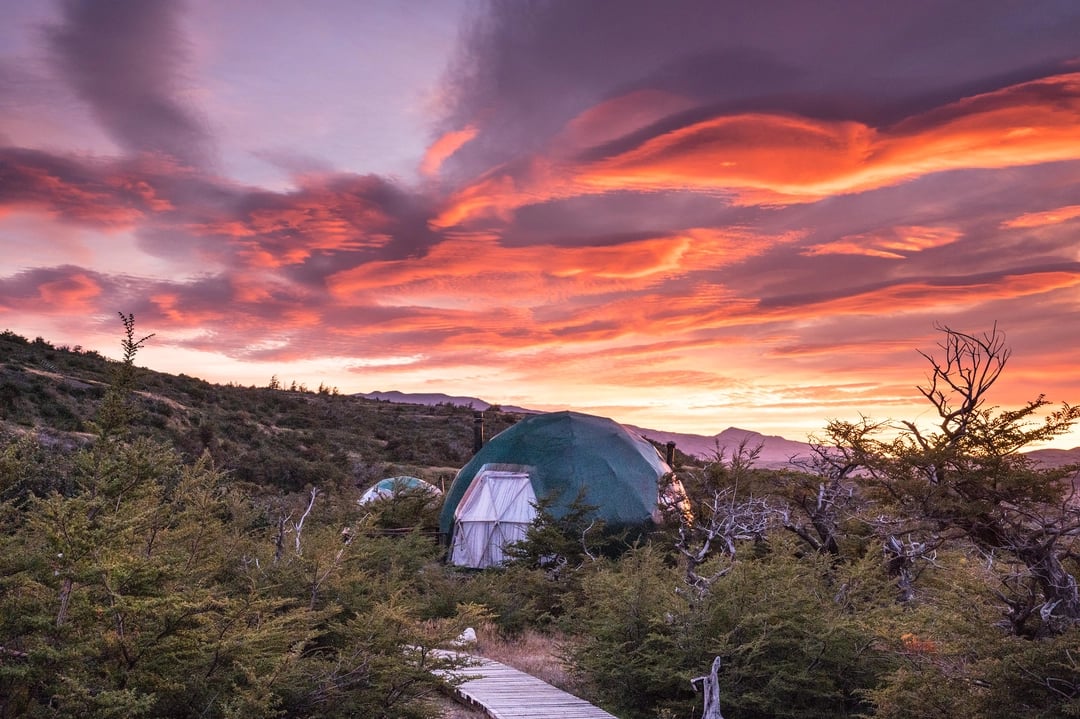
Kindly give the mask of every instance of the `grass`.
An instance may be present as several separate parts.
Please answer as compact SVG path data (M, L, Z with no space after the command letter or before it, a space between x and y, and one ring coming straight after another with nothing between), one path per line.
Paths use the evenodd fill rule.
M529 629L515 637L503 637L493 624L483 624L476 628L477 641L469 652L514 668L538 678L566 692L577 695L576 684L563 659L563 649L571 639L559 633L544 633ZM437 701L441 710L440 719L479 719L489 716L480 710L463 705L448 697L442 697Z
M562 657L569 638L557 633L542 633L530 628L517 637L502 637L494 625L485 624L477 628L477 642L473 651L477 654L527 673L571 694L577 694L575 681Z

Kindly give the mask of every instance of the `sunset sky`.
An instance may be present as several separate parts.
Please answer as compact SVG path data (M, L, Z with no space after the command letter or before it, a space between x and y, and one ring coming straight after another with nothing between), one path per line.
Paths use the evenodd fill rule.
M989 401L1007 408L1044 394L1054 402L1080 403L1080 2L1054 1L882 0L464 2L457 0L161 0L5 0L0 28L0 329L119 357L120 312L135 314L139 334L156 334L137 362L157 370L264 387L272 377L343 391L445 392L538 409L576 409L655 429L713 434L731 425L803 441L832 418L934 419L917 391L942 325L975 333L1002 328L1015 354ZM1080 447L1080 430L1052 446Z

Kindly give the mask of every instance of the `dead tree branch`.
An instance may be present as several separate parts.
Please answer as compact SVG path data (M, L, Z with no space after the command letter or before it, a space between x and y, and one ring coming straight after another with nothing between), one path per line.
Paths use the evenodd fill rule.
M302 549L301 538L304 523L312 510L318 493L318 489L313 487L310 494L310 499L307 507L298 521L294 522L295 542L295 551L298 556L302 555Z
M691 683L696 691L698 683L702 684L703 697L704 701L702 719L723 719L720 711L719 694L719 685L718 672L721 665L721 657L714 658L709 675L692 678Z

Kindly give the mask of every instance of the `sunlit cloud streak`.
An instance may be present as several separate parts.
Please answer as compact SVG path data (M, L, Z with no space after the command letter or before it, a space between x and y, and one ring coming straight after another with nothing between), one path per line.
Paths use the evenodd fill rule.
M445 133L429 146L420 164L420 173L426 176L436 175L444 162L459 149L477 135L477 130L473 125L462 129Z
M523 205L581 194L632 189L642 191L677 190L716 193L742 204L812 202L835 195L869 191L934 173L963 169L1001 168L1080 159L1080 74L1073 73L1037 80L963 100L880 129L852 121L828 121L800 116L758 113L720 116L640 138L635 135L601 159L558 163L540 156L496 171L458 193L434 223L444 228L487 214L502 218Z
M1002 227L1011 229L1024 228L1033 228L1060 224L1071 220L1080 219L1080 205L1070 205L1049 210L1027 213L1002 223Z
M960 233L951 228L913 227L898 226L882 232L846 236L832 242L810 246L804 252L808 255L858 254L901 260L913 253L949 244L959 239Z

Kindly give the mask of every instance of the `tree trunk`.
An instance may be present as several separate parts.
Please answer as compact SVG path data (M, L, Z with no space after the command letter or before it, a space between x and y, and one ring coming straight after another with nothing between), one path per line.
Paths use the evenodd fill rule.
M713 661L709 675L696 678L690 681L696 690L697 682L701 682L704 700L702 719L723 719L720 709L718 672L721 664L721 657L716 657Z
M1065 620L1071 625L1080 621L1080 590L1075 579L1062 565L1060 559L1051 548L1038 547L1023 549L1018 554L1028 567L1043 593L1046 599L1040 613L1044 622L1052 622L1054 618ZM1051 627L1056 634L1057 628Z
M68 611L70 596L73 590L73 580L69 577L63 580L59 596L60 600L60 606L56 621L56 626L60 627L65 623Z

